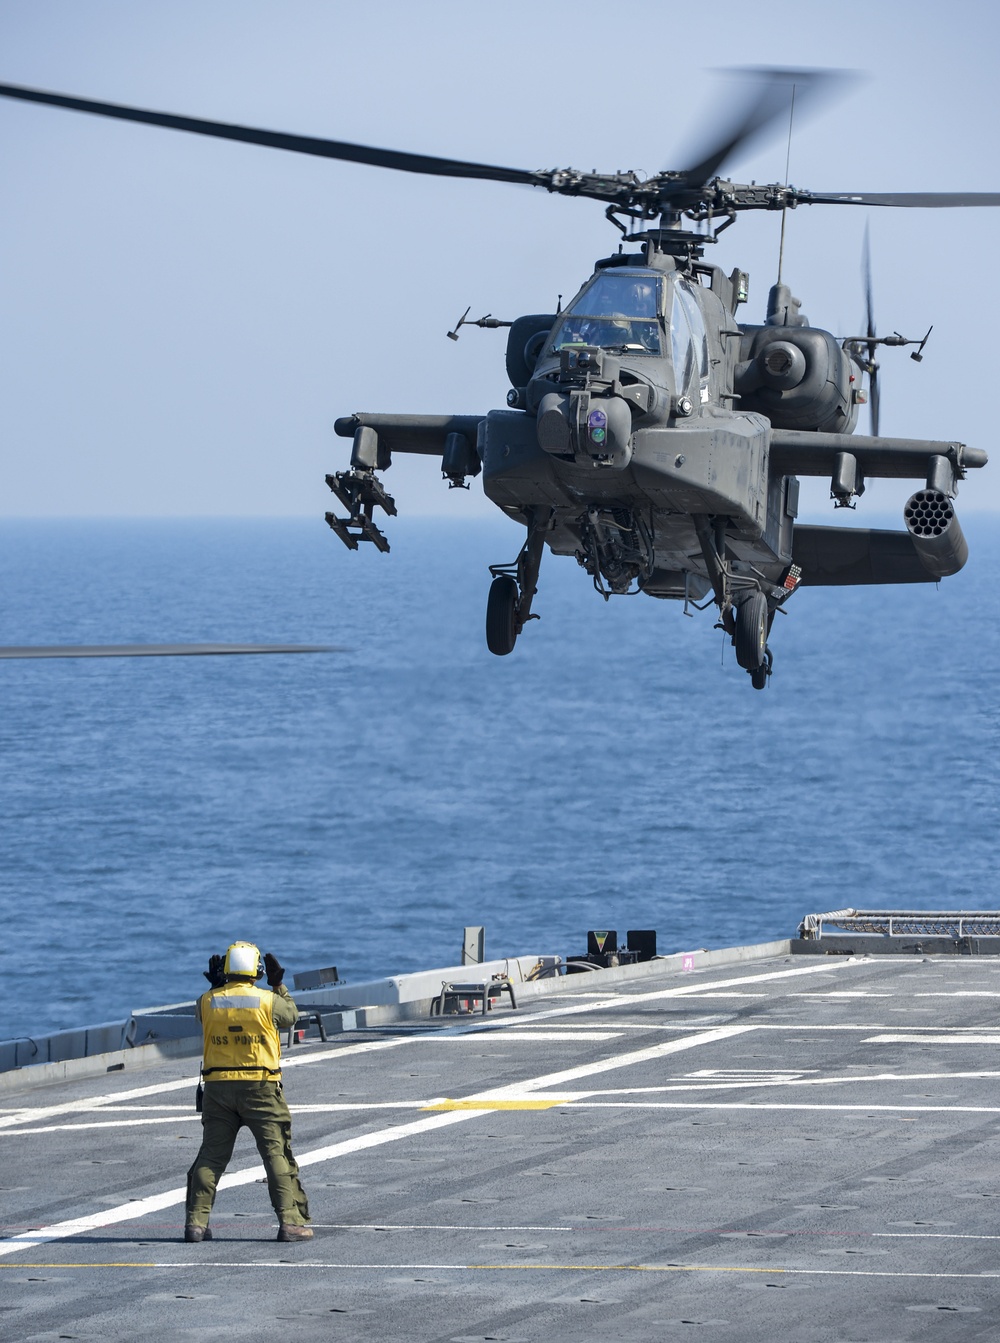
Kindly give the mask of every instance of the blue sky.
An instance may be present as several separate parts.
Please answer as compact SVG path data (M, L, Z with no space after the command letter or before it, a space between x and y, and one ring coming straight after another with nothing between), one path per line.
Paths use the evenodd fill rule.
M551 309L557 293L571 295L617 239L598 205L492 183L456 183L289 155L0 101L0 152L6 204L0 223L0 512L8 516L320 515L330 503L322 475L345 464L348 445L332 436L333 419L352 410L481 411L504 403L503 332L468 331L457 345L444 336L464 308L505 317ZM705 7L639 0L622 6L578 0L571 5L367 2L176 0L162 7L116 0L3 0L0 10L0 80L188 114L521 167L633 168L647 173L688 163L725 88L715 71L727 65L837 66L865 72L838 102L795 127L790 180L813 190L1000 190L996 11L982 3L884 0L866 10L775 0L766 7L727 0ZM890 350L883 357L882 433L962 440L991 450L1000 211L799 210L790 219L785 273L813 322L845 335L861 325L860 239L870 213L879 329L917 335L936 326L922 365ZM777 217L742 218L710 258L752 273L747 320L760 320L777 259ZM447 491L432 460L396 460L387 482L404 512L463 516L492 509L480 492ZM779 136L727 166L736 180L781 180L787 146ZM994 465L962 486L960 510L1000 508L1000 471ZM906 482L875 482L858 513L898 513L910 489ZM822 484L806 500L827 515Z

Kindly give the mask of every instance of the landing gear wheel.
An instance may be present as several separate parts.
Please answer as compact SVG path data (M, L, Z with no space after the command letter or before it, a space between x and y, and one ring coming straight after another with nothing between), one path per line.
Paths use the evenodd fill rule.
M751 678L751 683L754 689L759 690L765 689L772 671L773 661L773 657L769 649L765 649L765 662L761 667L754 669L750 672Z
M766 660L766 645L768 629L768 619L767 600L761 592L753 592L737 607L735 646L737 663L751 673L763 668Z
M494 579L489 592L486 616L486 632L487 646L492 653L499 656L507 655L513 650L517 636L517 610L519 598L518 584L511 575L501 574Z

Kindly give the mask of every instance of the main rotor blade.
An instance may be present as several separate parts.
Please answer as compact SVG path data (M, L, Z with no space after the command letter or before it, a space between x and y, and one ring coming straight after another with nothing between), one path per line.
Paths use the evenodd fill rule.
M537 174L529 171L461 161L237 125L164 113L123 105L93 101L15 85L0 84L0 96L64 108L117 119L153 125L211 137L237 141L299 153L430 175L500 181L518 184L538 185Z
M739 72L753 79L755 87L750 99L735 115L731 115L696 164L683 173L683 181L692 186L702 185L717 175L724 162L780 119L788 120L793 87L797 114L816 101L821 94L827 94L849 77L848 71L808 69L802 70L761 68Z
M915 208L992 207L1000 206L1000 193L937 192L903 193L826 193L809 191L797 194L798 204L839 204Z
M212 656L343 652L347 650L336 646L191 644L158 645L154 644L133 644L128 645L64 646L12 646L0 647L0 659L83 658L108 657Z
M645 183L630 173L605 174L579 173L572 169L528 170L456 160L207 120L85 99L16 85L0 84L0 96L118 119L321 157L420 174L544 187L550 191L628 204L662 207L670 200L709 186L723 161L786 114L794 86L797 108L846 79L846 72L825 70L765 70L754 72L758 87L750 102L688 172L659 174ZM741 195L728 202L737 209L775 208L775 193L784 193L793 204L840 204L915 207L1000 206L1000 193L818 193L775 186L766 188L735 188Z

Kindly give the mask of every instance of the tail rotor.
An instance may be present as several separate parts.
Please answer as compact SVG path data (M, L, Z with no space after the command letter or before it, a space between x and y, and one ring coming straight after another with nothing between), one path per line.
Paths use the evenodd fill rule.
M879 435L879 401L878 364L875 357L878 344L874 314L870 240L869 226L866 221L864 236L862 265L866 310L867 361L866 367L869 377L869 405L871 433L874 437Z

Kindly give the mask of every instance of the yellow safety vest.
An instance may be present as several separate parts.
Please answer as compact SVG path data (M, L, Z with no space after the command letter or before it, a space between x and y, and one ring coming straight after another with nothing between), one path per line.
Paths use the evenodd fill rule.
M203 1075L206 1081L276 1081L280 1079L280 1037L273 1021L273 993L259 985L230 982L203 995L200 1001L204 1046Z

